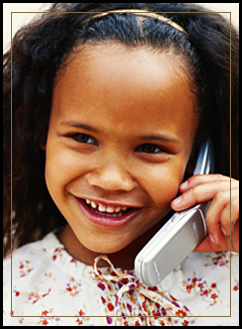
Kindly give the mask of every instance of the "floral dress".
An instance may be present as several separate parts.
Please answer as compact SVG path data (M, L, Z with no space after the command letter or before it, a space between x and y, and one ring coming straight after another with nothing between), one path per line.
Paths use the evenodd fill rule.
M207 253L192 253L157 286L147 287L140 283L133 271L118 268L114 267L106 255L100 256L95 259L93 266L86 265L74 259L60 242L53 231L42 240L28 244L14 251L12 255L12 267L10 255L4 259L3 285L4 289L3 298L3 326L10 326L120 326L230 326L239 325L239 285L238 281L239 271L239 254L229 252ZM107 261L107 267L98 269L98 262L101 258Z

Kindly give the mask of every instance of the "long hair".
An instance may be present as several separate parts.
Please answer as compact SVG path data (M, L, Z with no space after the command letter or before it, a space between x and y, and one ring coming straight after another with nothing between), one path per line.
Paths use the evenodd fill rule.
M118 42L131 47L147 46L154 49L167 50L171 49L185 60L191 80L192 89L198 100L198 106L196 110L200 111L200 125L196 136L197 148L208 135L212 138L215 150L215 171L230 176L230 121L232 126L232 145L231 154L232 176L238 179L238 140L239 60L238 33L220 14L212 13L196 4L178 3L54 3L47 12L39 16L31 23L23 27L15 34L12 44L12 62L10 49L3 56L3 187L3 222L4 256L10 252L10 223L12 215L13 231L13 249L42 237L52 230L65 225L65 220L50 197L44 180L45 153L40 146L45 144L47 137L53 87L57 74L65 64L70 54L78 49L79 45L102 43L108 41ZM134 14L114 14L85 21L92 16L92 12L104 12L116 9L140 9L161 13L184 28L186 34L155 18L144 18L141 23ZM11 111L12 113L12 137L11 134ZM12 153L12 175L11 172L11 151ZM13 212L10 211L11 198ZM230 52L232 57L230 68Z

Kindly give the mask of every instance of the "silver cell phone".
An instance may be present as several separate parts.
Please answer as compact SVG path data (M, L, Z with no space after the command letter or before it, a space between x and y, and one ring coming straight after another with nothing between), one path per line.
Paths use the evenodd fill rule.
M135 272L138 279L147 286L154 286L158 284L187 257L190 252L207 236L207 230L205 220L205 216L210 203L209 201L197 205L178 213L175 213L162 227L144 247L137 255L135 259ZM200 174L205 174L214 173L213 168L214 164L213 155L212 143L210 139L208 139L201 147L193 175Z

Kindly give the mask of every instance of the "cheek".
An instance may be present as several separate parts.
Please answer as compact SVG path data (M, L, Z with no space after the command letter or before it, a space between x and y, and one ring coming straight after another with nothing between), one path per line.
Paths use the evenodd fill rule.
M179 186L183 178L184 172L184 166L182 162L180 166L178 160L176 164L175 160L174 163L169 163L165 165L162 165L158 168L153 168L150 170L148 175L144 176L143 185L146 189L154 203L156 207L162 208L166 205L167 207L170 203L177 195Z
M63 202L67 193L66 188L68 184L84 173L83 159L68 150L68 151L62 148L55 147L54 145L48 145L47 143L46 155L45 178L47 187L54 201L61 198Z

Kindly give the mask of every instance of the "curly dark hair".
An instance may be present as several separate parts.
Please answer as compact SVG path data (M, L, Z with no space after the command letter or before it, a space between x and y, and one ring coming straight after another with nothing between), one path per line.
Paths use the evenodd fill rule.
M10 252L10 224L12 216L13 249L40 238L54 229L63 226L66 222L49 195L44 179L45 153L40 146L46 143L51 106L53 84L58 73L65 64L67 57L80 45L102 43L108 40L125 44L130 47L148 46L154 49L171 49L186 60L186 64L191 77L193 90L198 100L198 109L202 113L196 140L198 147L206 136L211 136L215 148L216 172L230 176L230 121L232 126L231 143L232 141L231 158L232 177L238 178L238 156L239 74L239 40L237 30L220 15L195 4L183 3L55 3L44 13L38 16L29 24L23 27L15 34L12 44L12 61L10 48L3 56L3 195L3 222L4 256ZM147 17L140 23L136 16L130 13L109 15L83 22L89 17L93 16L93 12L103 12L117 9L139 9L161 13L184 28L188 35L157 19ZM11 174L11 154L13 159Z

